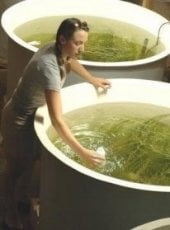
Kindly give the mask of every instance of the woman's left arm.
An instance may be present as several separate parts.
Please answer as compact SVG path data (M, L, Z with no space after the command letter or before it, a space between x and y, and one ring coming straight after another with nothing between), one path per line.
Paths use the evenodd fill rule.
M84 68L84 66L80 64L78 60L74 59L72 59L70 63L71 69L73 71L80 76L85 80L92 84L96 87L100 87L104 89L108 89L107 88L111 87L111 85L110 81L104 78L96 77L94 76Z

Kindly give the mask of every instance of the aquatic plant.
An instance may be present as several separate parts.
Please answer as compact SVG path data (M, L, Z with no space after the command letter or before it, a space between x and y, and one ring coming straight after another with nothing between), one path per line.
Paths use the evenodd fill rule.
M85 60L103 62L112 62L129 61L136 60L140 58L145 58L154 54L153 52L147 52L147 55L144 54L141 56L142 45L135 42L129 40L129 39L115 35L114 34L110 32L111 33L92 33L89 35L89 39L84 53L81 59Z
M170 113L160 115L160 114L153 117L140 117L127 115L123 117L121 116L111 116L108 120L107 111L102 113L102 123L98 115L96 110L88 122L81 123L81 125L69 123L72 131L80 142L88 148L93 149L97 149L100 145L106 150L106 164L103 166L95 169L97 172L118 178L141 183L152 184L170 185ZM81 164L85 165L85 162L57 137L55 144L59 149L69 157Z

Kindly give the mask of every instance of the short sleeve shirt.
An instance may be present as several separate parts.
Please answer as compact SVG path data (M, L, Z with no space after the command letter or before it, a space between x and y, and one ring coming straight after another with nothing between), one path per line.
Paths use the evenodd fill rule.
M35 53L26 67L22 76L14 93L12 100L13 106L16 110L21 111L29 114L33 112L38 107L45 103L45 90L47 89L56 91L60 91L65 81L66 73L61 80L60 69L55 52L55 47L54 43L50 43L40 49Z

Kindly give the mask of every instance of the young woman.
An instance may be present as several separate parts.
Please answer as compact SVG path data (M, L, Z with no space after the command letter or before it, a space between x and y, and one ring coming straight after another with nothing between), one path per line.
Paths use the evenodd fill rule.
M92 84L96 87L101 87L104 89L110 87L110 82L103 78L98 78L92 75L77 61L77 57L84 51L84 46L88 39L88 33L89 29L86 22L82 22L76 18L68 18L61 23L57 31L55 43L51 43L46 45L34 54L32 58L26 67L15 91L13 95L4 108L2 119L2 132L4 143L4 149L7 161L6 188L6 208L5 225L10 229L23 229L19 213L21 204L27 200L26 194L33 167L33 163L37 157L34 150L35 142L35 136L33 124L35 112L37 108L45 103L47 103L48 108L52 124L63 140L90 165L95 166L102 164L104 158L100 156L93 150L88 149L80 144L71 132L63 118L62 109L62 100L60 91L66 79L66 76L69 71L73 71Z

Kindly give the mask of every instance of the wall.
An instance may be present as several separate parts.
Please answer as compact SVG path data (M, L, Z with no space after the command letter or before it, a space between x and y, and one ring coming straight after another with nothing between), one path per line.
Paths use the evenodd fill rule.
M4 60L4 59L7 60L7 37L0 24L0 63L5 61ZM3 13L6 9L12 5L21 1L23 0L1 0L0 3L0 17L1 17Z

